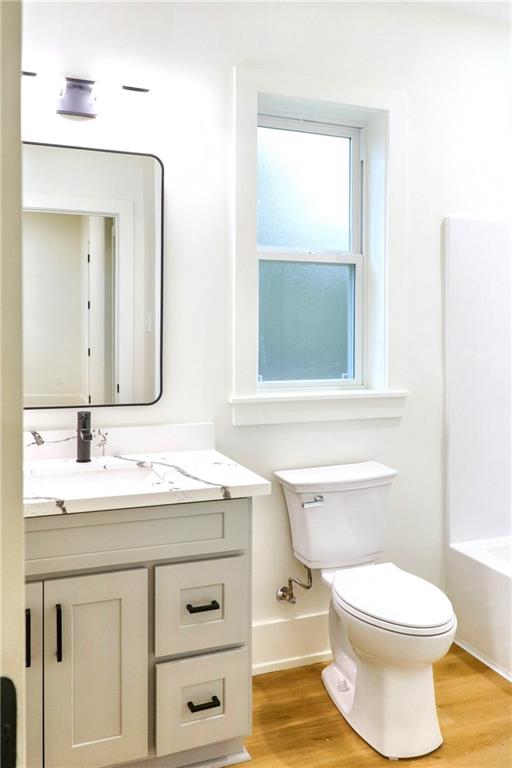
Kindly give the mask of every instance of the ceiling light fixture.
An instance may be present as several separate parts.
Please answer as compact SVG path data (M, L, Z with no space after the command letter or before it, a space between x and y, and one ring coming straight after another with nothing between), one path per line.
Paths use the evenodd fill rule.
M96 100L93 92L93 88L95 81L71 77L66 77L66 81L59 98L57 109L57 114L70 115L91 118L95 118L97 114L96 105Z

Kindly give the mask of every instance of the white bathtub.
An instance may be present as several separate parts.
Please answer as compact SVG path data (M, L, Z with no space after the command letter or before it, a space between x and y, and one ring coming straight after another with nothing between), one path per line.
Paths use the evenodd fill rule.
M457 643L508 679L512 681L512 541L510 536L451 544L447 555L447 591L453 603L458 620Z

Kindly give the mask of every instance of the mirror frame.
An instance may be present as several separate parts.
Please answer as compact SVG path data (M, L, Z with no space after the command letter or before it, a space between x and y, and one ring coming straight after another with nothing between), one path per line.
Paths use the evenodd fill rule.
M157 156L151 153L135 152L92 147L88 147L60 144L54 144L30 141L23 141L22 145L38 146L86 151L153 158L159 165L161 170L160 205L161 214L160 229L160 302L159 320L160 326L159 362L158 390L156 398L152 402L134 403L109 403L101 404L45 406L23 406L23 410L64 410L102 408L137 407L154 405L160 400L163 394L163 327L164 315L163 311L164 305L164 172L164 166L162 160ZM155 252L155 266L158 266L157 252ZM22 192L21 210L23 213L23 190Z

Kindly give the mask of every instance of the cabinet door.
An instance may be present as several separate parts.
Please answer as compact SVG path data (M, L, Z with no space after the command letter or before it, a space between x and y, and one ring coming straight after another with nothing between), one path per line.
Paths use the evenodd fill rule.
M92 768L146 757L148 749L148 712L147 573L145 568L46 581L44 586L45 728L45 768Z
M27 584L25 590L25 641L26 691L26 768L42 768L43 761L42 745L43 741L43 656L42 620L43 608L43 586L42 582Z

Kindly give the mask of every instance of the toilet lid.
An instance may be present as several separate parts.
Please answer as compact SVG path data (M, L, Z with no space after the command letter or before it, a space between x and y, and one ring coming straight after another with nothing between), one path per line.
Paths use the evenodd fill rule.
M454 612L450 601L442 591L427 581L404 571L391 563L386 563L338 570L333 581L333 596L340 605L349 611L354 610L370 623L383 622L398 631L402 628L416 630L420 634L426 634L426 630L446 631L446 626L454 623Z

